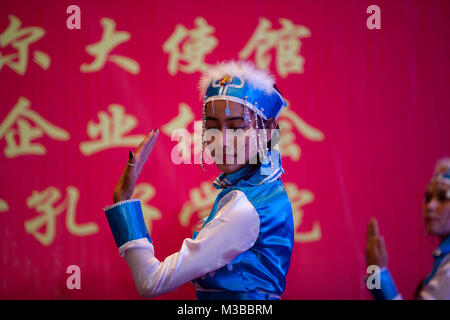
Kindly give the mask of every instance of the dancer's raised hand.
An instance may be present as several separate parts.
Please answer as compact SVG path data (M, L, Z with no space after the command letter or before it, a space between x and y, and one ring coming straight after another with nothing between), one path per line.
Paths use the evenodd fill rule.
M377 220L373 217L368 224L366 246L366 259L367 265L376 265L381 268L387 266L388 258L386 246L384 239L384 237L379 234L379 230Z
M113 195L113 200L115 203L121 201L130 199L132 195L138 178L141 172L143 167L149 156L156 142L157 138L159 134L159 129L151 130L149 134L145 137L138 147L134 154L129 150L129 158L127 162L126 166L114 190Z

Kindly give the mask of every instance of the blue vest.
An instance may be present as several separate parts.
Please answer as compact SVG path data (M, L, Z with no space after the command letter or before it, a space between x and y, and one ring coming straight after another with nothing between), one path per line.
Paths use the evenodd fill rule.
M216 299L230 299L237 300L248 299L252 300L269 299L279 299L286 286L286 277L289 268L294 239L294 224L291 204L279 175L284 172L281 166L270 175L262 175L260 168L256 169L247 166L227 176L221 174L214 183L215 188L222 190L217 197L211 212L202 227L208 223L216 215L218 203L225 195L234 190L242 191L258 213L260 221L260 228L258 237L253 247L240 254L228 264L214 272L192 281L197 288L197 298L201 300ZM194 232L193 239L198 235Z

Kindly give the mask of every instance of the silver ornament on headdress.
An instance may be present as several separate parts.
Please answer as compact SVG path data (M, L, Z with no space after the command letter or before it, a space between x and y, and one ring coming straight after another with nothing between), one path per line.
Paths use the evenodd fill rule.
M228 105L228 100L227 98L226 103L225 115L228 116L230 115L229 104Z
M243 104L244 122L245 121L247 122L249 117L248 116L248 107L245 107L247 106ZM249 97L245 96L244 99L245 99L245 103L247 102L247 98Z
M203 155L205 147L205 137L206 119L206 96L204 96L202 110L202 130L201 143L202 145L200 157L201 165L202 170L205 171L205 169L203 163Z

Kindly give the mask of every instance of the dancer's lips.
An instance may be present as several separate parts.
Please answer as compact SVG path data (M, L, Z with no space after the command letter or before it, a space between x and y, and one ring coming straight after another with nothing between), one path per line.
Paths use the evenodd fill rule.
M432 223L435 219L435 218L427 216L427 217L424 218L424 222L427 224L428 224Z

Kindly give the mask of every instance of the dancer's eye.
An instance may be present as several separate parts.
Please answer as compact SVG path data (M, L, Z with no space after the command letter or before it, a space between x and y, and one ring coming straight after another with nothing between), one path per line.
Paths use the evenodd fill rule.
M432 193L427 191L426 193L425 191L424 197L425 203L426 203L430 202L433 196L433 194Z
M438 190L436 194L436 197L439 202L445 202L450 200L450 193L446 190ZM430 192L426 192L425 195L425 203L427 203L431 201L434 195L434 194Z
M446 201L450 200L448 196L449 192L448 194L447 190L439 190L437 193L437 197L438 201L442 202L446 202Z
M231 126L230 125L230 129L236 130L240 129L244 130L244 131L250 127L249 124L244 123L240 123L242 124Z

